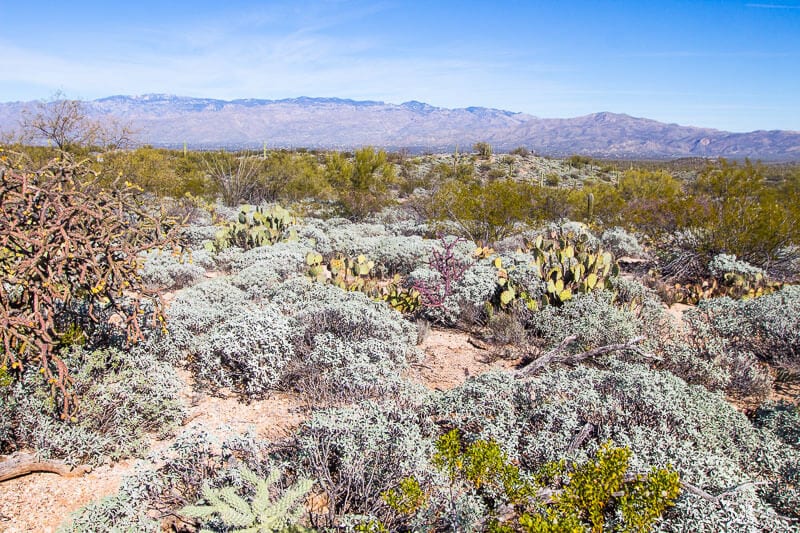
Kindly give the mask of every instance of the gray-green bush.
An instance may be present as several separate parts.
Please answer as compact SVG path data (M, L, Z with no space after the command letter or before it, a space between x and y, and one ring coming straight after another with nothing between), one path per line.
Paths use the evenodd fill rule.
M140 348L127 351L114 348L95 350L73 347L63 358L73 371L74 389L81 399L74 421L61 421L55 417L52 399L45 393L31 389L31 384L41 378L33 372L11 387L0 389L0 410L5 428L5 438L0 447L6 449L15 446L30 446L42 457L62 459L72 464L88 463L96 465L107 461L135 455L145 448L151 435L162 438L172 433L185 417L185 408L179 398L181 382L171 365L155 360Z

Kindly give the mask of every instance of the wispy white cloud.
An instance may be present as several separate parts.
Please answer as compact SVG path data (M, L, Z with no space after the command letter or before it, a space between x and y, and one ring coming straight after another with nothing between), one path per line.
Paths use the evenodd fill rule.
M749 8L768 9L800 9L800 5L776 4L754 3L748 3L744 5Z
M520 52L483 51L465 42L454 55L452 42L413 49L394 48L378 33L365 32L353 35L341 26L385 10L389 4L356 5L340 2L313 3L307 12L290 3L209 20L194 19L180 27L153 27L112 38L95 53L78 56L58 49L42 50L0 39L0 85L23 87L46 86L61 88L70 96L91 98L115 94L135 94L158 92L229 99L249 97L336 96L401 102L413 98L444 106L501 105L497 96L524 93L533 98L541 90L557 90L561 86L547 77L549 73L569 71L569 65L530 61ZM0 88L0 100L7 99ZM91 86L91 94L84 93Z

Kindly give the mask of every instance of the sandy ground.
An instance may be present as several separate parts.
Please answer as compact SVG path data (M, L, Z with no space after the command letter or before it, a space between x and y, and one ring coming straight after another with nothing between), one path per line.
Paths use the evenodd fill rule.
M433 390L448 390L456 387L464 382L468 377L482 374L496 368L505 369L511 368L519 361L502 359L495 359L492 350L476 347L482 343L472 340L466 333L450 330L432 329L420 347L425 352L425 357L422 363L413 366L406 376L411 381L422 384Z
M36 473L0 483L0 532L52 532L75 511L92 501L116 493L123 477L131 473L138 460L132 459L109 465L103 465L82 477L66 478L51 473ZM193 391L191 377L187 372L178 371L185 384L182 395L189 410L184 429L200 424L209 431L241 434L251 430L264 439L277 440L292 434L308 415L307 403L297 395L277 392L266 399L245 404L232 397L212 397ZM407 372L407 377L432 389L444 390L453 388L464 382L469 376L482 374L494 368L510 368L514 362L503 360L491 361L491 351L475 347L467 334L454 331L433 329L421 346L426 358ZM151 448L143 455L169 445L171 441L153 441Z
M53 532L73 512L90 502L116 492L123 477L131 473L137 459L99 467L82 477L62 478L55 474L37 473L0 483L0 532ZM251 430L264 439L276 440L290 436L307 417L309 412L307 403L299 396L287 393L275 393L266 399L245 404L232 397L223 398L206 396L193 390L191 376L182 370L179 374L184 383L183 398L190 411L183 428L199 425L214 433L240 434ZM494 369L509 369L518 364L519 360L497 359L493 350L460 331L433 329L420 346L425 356L422 362L412 366L405 374L408 379L434 390L449 390L463 383L468 377L482 374ZM172 441L154 441L148 453L168 446ZM671 311L677 318L685 309L673 308ZM781 396L796 394L796 390L777 392ZM736 405L743 410L746 405Z
M0 483L0 532L8 533L27 532L52 532L75 511L92 501L116 493L122 478L131 473L138 460L132 459L109 465L103 465L82 477L68 478L49 473L36 473ZM269 398L244 404L233 398L219 398L193 393L189 373L178 372L186 384L182 394L189 411L183 430L190 426L201 425L214 433L241 434L253 430L261 438L277 440L291 434L305 418L305 405L299 398L283 393L276 393ZM167 447L172 441L153 441L150 449L142 455Z

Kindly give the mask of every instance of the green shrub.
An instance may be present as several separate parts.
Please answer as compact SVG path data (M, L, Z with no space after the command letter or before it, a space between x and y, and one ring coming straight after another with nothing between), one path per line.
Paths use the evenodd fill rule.
M679 475L670 468L653 468L646 474L635 475L632 480L626 478L631 452L626 448L617 448L606 442L597 450L596 457L583 464L574 463L564 476L566 478L562 492L554 496L554 505L542 514L524 514L519 520L525 531L533 532L546 531L563 531L565 526L570 530L599 532L612 530L648 532L668 507L672 506L680 492Z
M534 186L527 183L507 179L491 181L485 184L455 180L443 183L430 198L425 201L422 207L432 221L435 228L442 231L448 224L455 224L455 229L458 235L476 242L493 243L502 240L518 230L519 226L530 224L537 220L539 213L531 199L534 195Z
M479 157L485 159L489 159L493 153L492 147L489 143L485 142L476 142L473 146L473 151L477 153Z
M382 150L377 151L372 147L366 147L356 151L352 161L339 153L334 153L327 158L325 171L328 182L333 186L337 193L342 210L345 215L358 219L364 218L369 214L379 211L390 203L392 196L389 188L396 180L394 166L388 162L386 153Z

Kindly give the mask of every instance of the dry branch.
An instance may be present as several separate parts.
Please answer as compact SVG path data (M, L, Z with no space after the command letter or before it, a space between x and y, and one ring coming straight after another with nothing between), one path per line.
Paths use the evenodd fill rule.
M19 453L8 456L0 456L0 482L5 481L36 472L43 472L54 473L64 477L79 477L91 471L91 467L87 466L80 466L74 467L60 462L50 461L39 461L33 454Z
M631 351L646 359L659 360L655 355L645 352L638 344L646 338L642 336L636 337L624 343L614 344L599 347L577 354L564 353L570 344L576 340L577 336L573 335L565 338L558 346L517 370L516 374L517 380L530 377L547 366L558 363L573 364L610 353L618 351Z
M570 454L582 446L585 441L591 436L595 428L594 424L587 422L580 431L575 437L570 444L567 449L567 453Z

